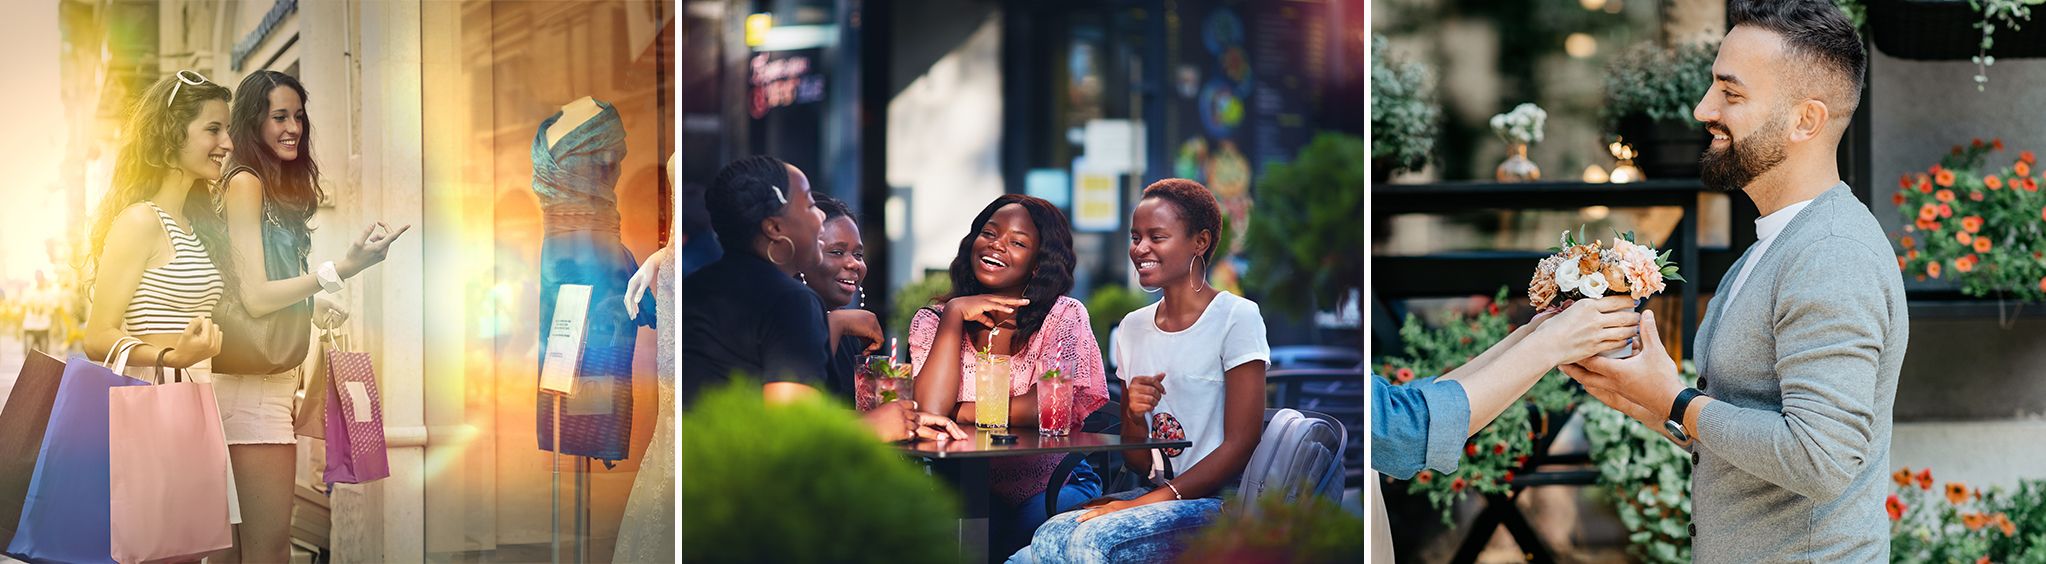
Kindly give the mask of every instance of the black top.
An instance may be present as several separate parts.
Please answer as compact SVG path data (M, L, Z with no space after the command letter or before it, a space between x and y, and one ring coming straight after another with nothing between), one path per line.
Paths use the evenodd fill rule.
M826 389L833 395L852 400L855 392L855 379L858 359L867 345L866 340L848 335L840 337L837 350L829 359L828 374Z
M828 332L821 302L809 288L781 272L775 265L749 252L731 253L683 280L682 398L686 405L701 388L713 388L741 374L765 382L797 382L824 389L829 355Z

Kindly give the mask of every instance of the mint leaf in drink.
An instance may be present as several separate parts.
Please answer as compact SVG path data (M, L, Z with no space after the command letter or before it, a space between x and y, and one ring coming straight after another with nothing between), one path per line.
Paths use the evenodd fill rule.
M1058 378L1061 373L1059 369L1053 369L1045 372L1040 378L1042 380L1050 381Z

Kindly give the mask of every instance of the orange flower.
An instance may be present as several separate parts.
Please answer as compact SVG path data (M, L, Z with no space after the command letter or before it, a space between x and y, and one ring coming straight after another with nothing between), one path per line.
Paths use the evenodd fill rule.
M1910 260L1917 260L1919 253L1916 249L1911 249L1907 251L1906 258Z
M1468 485L1464 478L1459 477L1454 479L1451 485L1452 492L1460 492Z
M2007 536L2014 536L2016 532L2015 524L2008 518L2006 514L2000 512L1993 517L1993 524L2003 532Z
M2037 192L2039 189L2036 179L2032 178L2026 178L2024 181L2024 189L2029 192Z
M1989 520L1985 516L1974 513L1965 513L1960 516L1963 523L1966 528L1971 531L1978 530L1987 525Z
M1900 207L1904 204L1906 198L1905 197L1903 192L1900 192L1893 194L1893 205Z
M1892 479L1901 487L1908 487L1911 482L1911 473L1909 467L1903 467L1892 475Z
M1894 493L1888 496L1885 504L1891 520L1896 521L1900 520L1907 507Z
M1992 247L1991 240L1985 236L1976 238L1973 247L1977 253L1988 253Z
M1399 368L1395 374L1395 378L1398 383L1404 384L1409 382L1414 379L1414 371L1409 368Z
M1433 473L1428 470L1421 470L1415 477L1416 481L1422 484L1427 484L1431 482L1433 478Z
M1944 170L1940 170L1935 173L1934 182L1937 186L1944 187L1951 187L1955 179L1954 174L1950 171Z
M1983 183L1992 190L1996 190L2002 188L2003 184L2003 180L1999 177L1995 175L1988 175L1983 178Z
M1941 267L1941 263L1935 261L1928 264L1926 268L1926 274L1935 279L1940 278ZM1929 490L1929 485L1924 487Z
M1942 219L1951 218L1953 213L1951 207L1947 204L1940 204L1938 207L1939 214Z
M1928 203L1921 206L1921 208L1918 215L1921 220L1932 220L1938 218L1938 210L1937 206Z
M1905 174L1900 176L1900 190L1908 190L1913 186L1914 182L1910 174Z
M1939 190L1935 195L1937 200L1943 203L1952 203L1955 199L1955 194L1950 190Z
M1929 492L1933 483L1933 478L1929 467L1921 470L1914 478L1922 489Z
M1972 140L1972 146L1975 148L1979 148L1983 146L1983 141L1977 137Z
M2046 277L2042 277L2039 284L2039 287L2042 292L2046 292Z
M2000 138L1994 138L1992 144L1994 150L1999 151L2004 150L2004 145Z
M2026 176L2030 176L2030 165L2022 160L2014 164L2014 168L2013 170L2015 174L2022 177Z
M2035 154L2030 150L2021 151L2019 159L2023 162L2030 164L2036 162Z
M1966 231L1957 231L1955 237L1960 244L1965 245L1969 245L1973 243L1973 235Z
M1897 259L1900 271L1904 271L1907 270L1907 259L1903 256L1898 256Z
M1955 482L1949 482L1946 486L1946 498L1952 503L1957 505L1965 502L1968 498L1968 489L1964 484Z
M1933 185L1931 179L1923 176L1921 176L1918 183L1919 192L1928 194L1933 191Z
M1978 233L1983 224L1983 219L1979 216L1967 216L1962 218L1961 224L1963 229L1969 233Z
M1956 269L1963 273L1967 273L1972 272L1976 260L1973 255L1969 255L1956 259L1954 264Z
M1467 456L1474 457L1478 455L1478 448L1476 444L1472 443L1467 445L1465 452Z
M1981 202L1985 200L1985 196L1982 192L1978 191L1970 191L1969 197L1972 201Z
M1908 236L1902 236L1900 242L1903 247L1908 249L1915 248L1915 238Z

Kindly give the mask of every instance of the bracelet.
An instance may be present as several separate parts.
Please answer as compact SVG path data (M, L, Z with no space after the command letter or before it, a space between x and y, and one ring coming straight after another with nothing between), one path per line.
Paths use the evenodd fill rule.
M331 294L338 294L343 290L342 280L332 261L327 261L320 264L317 268L315 274L317 280L322 289Z
M1183 497L1173 484L1169 481L1165 481L1164 485L1171 490L1174 494L1176 500L1183 500Z

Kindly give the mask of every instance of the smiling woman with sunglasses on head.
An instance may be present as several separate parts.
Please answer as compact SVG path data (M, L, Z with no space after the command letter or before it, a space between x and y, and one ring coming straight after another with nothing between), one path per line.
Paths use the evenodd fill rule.
M253 72L241 82L231 110L229 133L236 147L207 203L220 220L196 223L196 233L211 252L228 288L214 316L224 335L221 354L213 363L214 382L246 522L235 530L234 548L222 556L223 562L287 560L289 556L290 515L296 458L293 410L298 368L307 356L314 321L329 329L345 319L346 313L326 299L313 300L321 290L339 291L342 281L384 260L389 247L409 226L386 232L381 223L369 225L353 242L344 258L309 267L313 216L323 195L312 153L312 137L305 109L306 89L291 75L268 70Z

